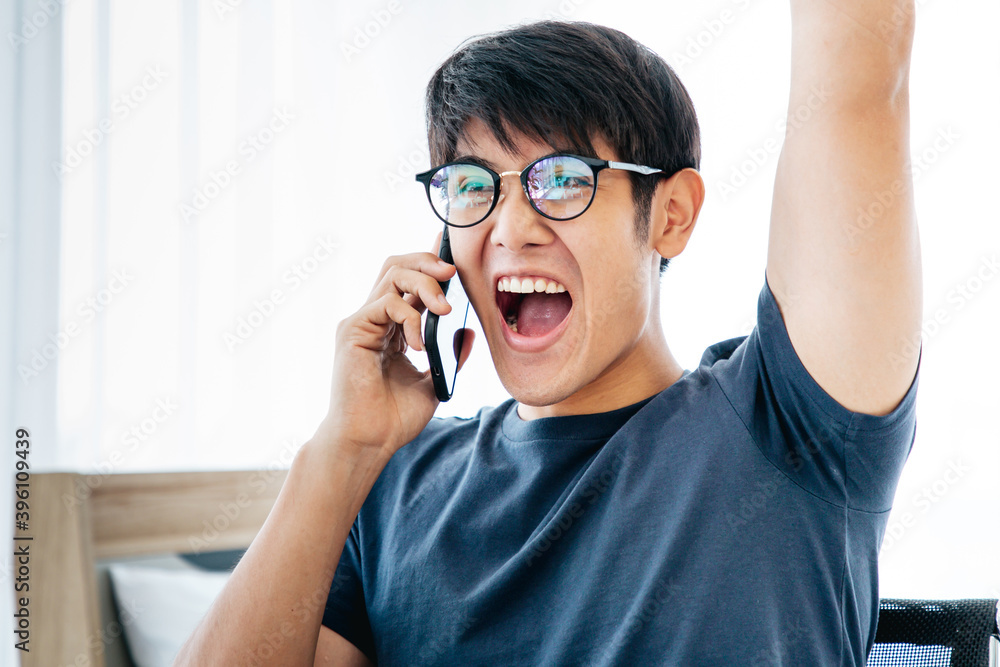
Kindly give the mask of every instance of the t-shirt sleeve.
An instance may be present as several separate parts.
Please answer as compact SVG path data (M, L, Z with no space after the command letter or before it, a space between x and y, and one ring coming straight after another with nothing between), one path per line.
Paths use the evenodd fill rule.
M907 393L889 414L878 416L848 410L827 393L810 375L795 351L765 274L764 285L759 295L756 326L730 358L730 367L718 376L720 384L764 455L784 474L805 490L836 505L871 512L890 510L898 480L915 438L916 424L915 412L920 360Z
M355 520L347 539L333 580L323 616L322 623L352 643L370 659L373 664L377 664L374 643L362 587L361 562L358 534L358 521Z

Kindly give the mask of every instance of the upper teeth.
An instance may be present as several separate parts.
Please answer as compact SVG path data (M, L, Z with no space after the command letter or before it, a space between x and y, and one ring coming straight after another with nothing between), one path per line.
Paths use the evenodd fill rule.
M552 293L558 293L565 292L566 288L560 283L542 278L526 277L503 277L499 279L497 289L502 292L525 293L539 292Z

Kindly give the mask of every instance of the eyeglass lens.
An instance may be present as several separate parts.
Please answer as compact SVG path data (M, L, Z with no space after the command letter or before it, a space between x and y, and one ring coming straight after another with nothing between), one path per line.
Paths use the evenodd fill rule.
M589 205L593 197L596 178L592 168L584 162L570 156L555 156L537 161L527 174L528 194L537 211L556 219L568 219L581 214ZM485 168L471 164L457 164L444 167L436 172L430 182L431 203L438 215L450 224L466 226L482 221L491 209L495 195L493 175Z

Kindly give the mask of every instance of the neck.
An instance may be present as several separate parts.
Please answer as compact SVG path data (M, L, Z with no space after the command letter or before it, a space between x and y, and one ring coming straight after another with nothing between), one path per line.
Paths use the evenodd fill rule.
M637 345L607 368L597 379L562 401L548 406L531 406L518 402L517 415L525 421L545 417L602 413L628 406L661 392L679 379L684 370L673 357L658 325L654 334L642 337Z

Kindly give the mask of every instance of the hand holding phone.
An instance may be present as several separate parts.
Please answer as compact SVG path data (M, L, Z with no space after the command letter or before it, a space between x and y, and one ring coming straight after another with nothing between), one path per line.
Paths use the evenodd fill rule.
M313 437L331 447L349 447L355 451L368 451L384 459L417 436L433 416L439 402L431 370L418 370L406 354L407 349L421 350L427 347L421 339L421 318L425 310L451 321L450 315L459 309L452 306L451 295L447 306L439 300L443 285L457 275L454 265L442 263L433 252L416 252L387 258L362 308L338 324L329 410ZM468 356L472 335L463 338L462 361ZM441 355L444 361L456 357L452 355Z
M470 309L470 303L456 271L453 278L439 283L452 307L451 311L445 315L439 315L428 310L424 330L424 339L436 395L439 401L449 401L454 392L460 362L464 363L462 352L466 349L466 357L471 347L474 332L466 327ZM455 265L451 252L448 228L446 224L442 233L438 256L445 262Z

